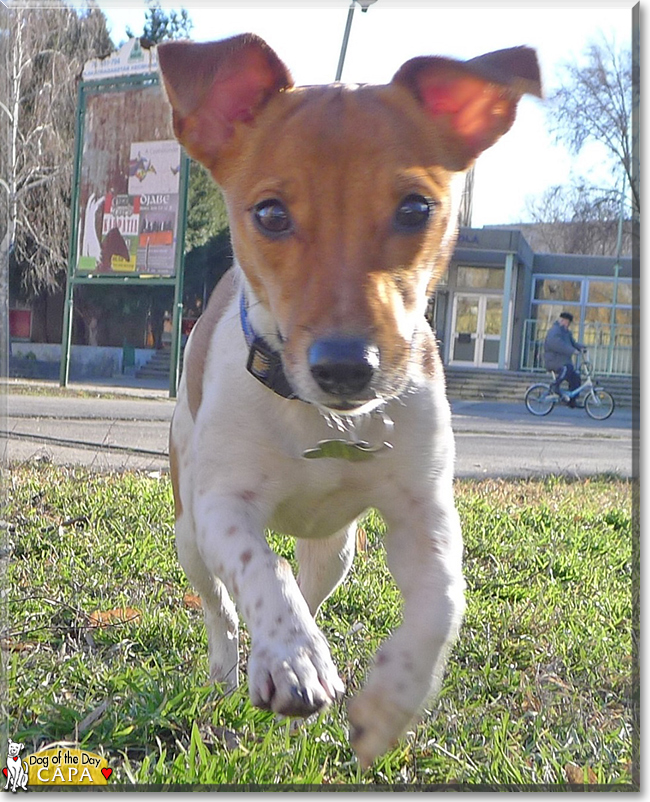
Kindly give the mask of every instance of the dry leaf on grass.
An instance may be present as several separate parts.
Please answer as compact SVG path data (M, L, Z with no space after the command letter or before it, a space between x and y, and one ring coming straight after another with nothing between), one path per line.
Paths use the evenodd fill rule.
M37 643L24 641L17 641L10 638L2 638L0 641L0 648L5 651L18 652L31 650L35 648L36 644Z
M356 531L356 552L362 552L366 551L367 547L367 535L365 531L362 527L358 527Z
M202 604L200 596L193 594L189 592L186 592L183 597L183 603L186 608L200 610L202 609Z
M584 768L580 767L573 763L567 763L565 766L565 772L568 782L572 784L596 784L598 781L595 773L590 766Z
M102 627L130 622L132 623L141 621L141 612L134 608L127 607L123 608L117 608L106 611L95 610L89 617L90 625L96 627Z

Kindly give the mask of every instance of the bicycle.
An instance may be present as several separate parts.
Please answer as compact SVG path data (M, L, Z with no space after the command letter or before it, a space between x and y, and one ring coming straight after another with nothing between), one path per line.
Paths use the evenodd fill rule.
M558 394L550 384L536 383L530 386L525 393L525 405L530 413L537 416L544 416L549 414L557 404L567 403L572 399L577 399L585 391L584 400L578 405L584 408L586 413L595 420L605 420L612 415L615 405L614 399L610 393L599 386L595 386L593 382L593 368L586 351L583 354L580 369L581 385L573 391L560 390ZM557 377L556 373L552 371L555 382Z

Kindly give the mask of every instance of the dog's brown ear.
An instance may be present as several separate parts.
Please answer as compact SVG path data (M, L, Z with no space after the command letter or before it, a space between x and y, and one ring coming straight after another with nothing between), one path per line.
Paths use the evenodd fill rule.
M220 41L204 43L185 41L172 41L158 45L158 59L164 83L173 112L174 133L190 155L208 166L212 165L221 148L229 139L237 122L250 122L258 111L273 94L293 85L290 73L272 49L259 37L253 34L244 34Z
M417 98L428 114L437 120L459 165L455 169L464 169L484 150L490 146L511 127L515 117L517 103L523 94L529 93L542 98L540 71L535 51L527 47L517 47L489 53L466 62L440 57L419 57L406 62L393 78L393 82L407 87Z

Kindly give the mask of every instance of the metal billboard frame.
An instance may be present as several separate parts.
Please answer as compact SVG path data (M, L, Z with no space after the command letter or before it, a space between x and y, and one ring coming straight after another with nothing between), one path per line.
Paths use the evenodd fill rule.
M75 133L75 141L68 268L64 307L60 377L60 386L65 387L69 381L70 354L74 305L74 291L77 286L86 284L112 286L162 286L174 289L169 387L170 398L176 398L179 378L183 297L183 277L184 247L190 160L182 147L180 165L178 219L174 260L174 276L169 278L147 275L123 276L77 275L79 221L80 213L79 203L87 98L92 95L150 88L160 86L159 73L155 71L93 80L82 80L79 84Z

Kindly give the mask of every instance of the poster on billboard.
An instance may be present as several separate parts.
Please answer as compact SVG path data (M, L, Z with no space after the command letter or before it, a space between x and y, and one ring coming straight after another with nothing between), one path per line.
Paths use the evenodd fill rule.
M77 275L120 275L173 277L175 272L180 183L181 150L171 131L168 107L158 85L128 91L91 94L86 100L86 108L80 180ZM161 135L158 140L152 134Z

